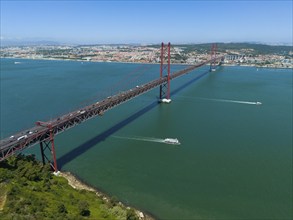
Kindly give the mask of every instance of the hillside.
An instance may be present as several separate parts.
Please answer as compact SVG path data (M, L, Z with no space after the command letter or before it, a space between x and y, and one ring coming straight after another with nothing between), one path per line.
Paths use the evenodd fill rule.
M114 198L108 199L101 195L97 196L95 192L73 189L65 178L53 175L49 166L44 166L36 160L34 156L27 156L19 155L16 157L12 157L0 163L0 219L34 219L39 220L54 219L58 220L69 219L103 219L107 220L122 219L132 220L139 219L134 209L125 207Z

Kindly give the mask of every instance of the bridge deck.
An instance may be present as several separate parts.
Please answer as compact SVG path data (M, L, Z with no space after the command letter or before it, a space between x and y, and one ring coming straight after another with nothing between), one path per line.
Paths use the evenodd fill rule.
M168 81L167 76L163 76L165 77L160 78L118 94L112 96L93 104L84 107L76 111L71 112L62 116L45 123L51 127L43 126L40 124L33 127L27 130L18 133L10 137L0 140L0 162L16 152L32 146L42 141L50 139L50 128L55 136L56 135L69 129L79 124L96 116L101 115L108 110L131 99L136 97L153 89L167 82ZM174 79L185 74L210 62L210 60L199 64L191 66L170 75L170 79Z

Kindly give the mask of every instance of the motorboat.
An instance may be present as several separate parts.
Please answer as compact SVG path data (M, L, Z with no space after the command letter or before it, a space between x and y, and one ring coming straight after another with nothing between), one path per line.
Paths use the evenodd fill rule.
M164 143L169 144L179 145L182 143L179 142L177 138L166 138L165 140L164 138Z
M168 99L164 98L159 101L162 103L170 103L171 101L171 99Z
M263 103L259 102L254 103L257 105L261 105Z

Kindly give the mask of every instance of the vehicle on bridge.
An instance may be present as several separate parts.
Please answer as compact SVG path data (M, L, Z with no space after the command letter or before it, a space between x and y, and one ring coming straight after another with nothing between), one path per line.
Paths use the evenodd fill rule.
M27 135L24 135L19 137L18 136L17 141L27 138Z

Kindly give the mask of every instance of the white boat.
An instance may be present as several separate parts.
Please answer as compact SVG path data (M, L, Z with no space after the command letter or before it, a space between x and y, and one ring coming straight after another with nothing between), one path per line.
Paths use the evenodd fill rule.
M18 61L14 62L14 64L20 64L22 62L16 62Z
M254 103L257 105L261 105L263 103L259 102Z
M160 100L160 102L165 103L170 103L171 101L171 99L168 99L164 98Z
M164 138L164 143L169 144L180 145L180 143L177 138L173 139L174 138L166 138L165 140Z

